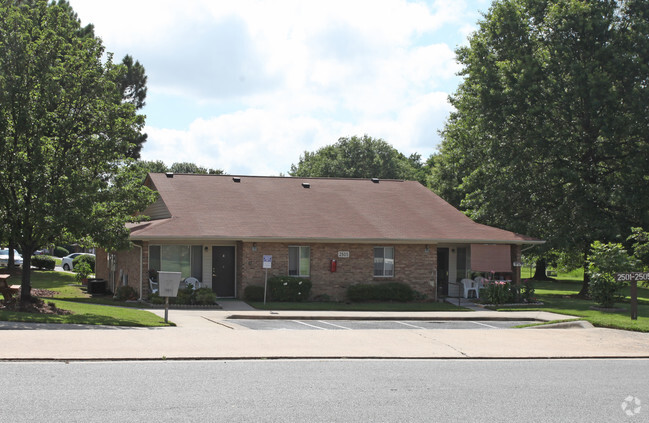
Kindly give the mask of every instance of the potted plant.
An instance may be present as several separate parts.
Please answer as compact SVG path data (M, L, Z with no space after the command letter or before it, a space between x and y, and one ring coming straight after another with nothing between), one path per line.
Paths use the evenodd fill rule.
M88 285L88 276L92 273L92 269L89 263L82 261L77 264L74 268L74 270L76 273L76 280L84 285Z

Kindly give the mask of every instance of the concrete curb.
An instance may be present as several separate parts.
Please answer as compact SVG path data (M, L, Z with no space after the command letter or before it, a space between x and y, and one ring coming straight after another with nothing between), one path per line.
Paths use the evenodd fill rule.
M527 327L523 329L577 329L575 328L582 329L589 329L595 327L591 323L586 321L578 320L579 321L560 322L548 324Z

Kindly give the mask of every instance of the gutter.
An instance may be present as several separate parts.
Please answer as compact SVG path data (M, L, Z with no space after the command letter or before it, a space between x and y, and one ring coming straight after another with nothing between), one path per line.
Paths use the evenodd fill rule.
M135 244L132 244L135 246L139 248L140 252L139 267L140 271L139 280L139 301L143 300L142 294L143 288L142 270L143 252L143 247L139 245Z

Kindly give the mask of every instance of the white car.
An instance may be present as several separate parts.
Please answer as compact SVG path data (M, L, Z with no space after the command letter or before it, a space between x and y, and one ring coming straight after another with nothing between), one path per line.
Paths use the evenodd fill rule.
M63 270L68 271L72 271L73 269L73 260L77 257L83 255L90 255L94 257L95 256L94 254L84 253L73 253L62 258L62 266Z
M0 249L0 267L5 267L8 265L9 249L5 248L4 249ZM14 251L14 260L15 264L17 267L21 267L23 263L23 260L21 255L15 250Z

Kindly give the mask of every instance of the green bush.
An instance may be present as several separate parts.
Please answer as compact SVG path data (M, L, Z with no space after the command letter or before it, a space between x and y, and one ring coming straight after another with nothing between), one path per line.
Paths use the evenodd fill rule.
M56 263L54 258L50 256L41 255L31 256L31 265L41 270L55 270L55 263Z
M72 262L74 271L76 271L77 266L81 263L86 263L90 266L91 272L89 273L94 273L95 271L95 265L96 259L94 255L91 255L83 254L74 258Z
M309 279L300 278L289 276L277 276L269 279L268 282L270 297L272 301L285 302L295 302L306 301L309 297L312 284Z
M512 287L511 283L504 281L485 281L485 285L484 294L486 299L489 304L498 305L509 303L516 299L515 298L517 293L516 287Z
M194 304L195 300L193 287L187 285L187 287L179 289L176 298L170 298L170 302L174 304L185 305L189 305Z
M628 255L626 251L621 244L609 243L605 244L598 241L592 243L588 258L588 272L590 276L589 293L593 300L602 307L611 308L614 304L622 299L620 292L626 282L617 282L615 279L615 273L619 273L633 271L637 265L636 259Z
M87 279L90 274L93 273L89 263L85 261L81 262L74 266L74 271L76 274L76 279L78 282L82 282L83 280Z
M209 288L199 288L194 292L195 304L200 305L211 305L215 304L216 300L216 294Z
M69 250L66 249L60 246L56 246L54 249L54 256L57 257L61 258L66 256L70 254Z
M114 297L115 300L119 301L136 300L137 298L137 293L133 287L126 285L122 285L116 289Z
M244 289L244 299L248 301L259 302L264 300L264 286L250 285Z
M371 301L391 301L406 302L411 301L415 298L415 293L409 285L397 282L386 282L388 283L370 284L358 284L350 285L347 290L347 295L350 300L354 302Z
M162 297L157 293L152 293L149 295L149 299L148 299L151 304L156 304L158 305L166 303L164 297Z

